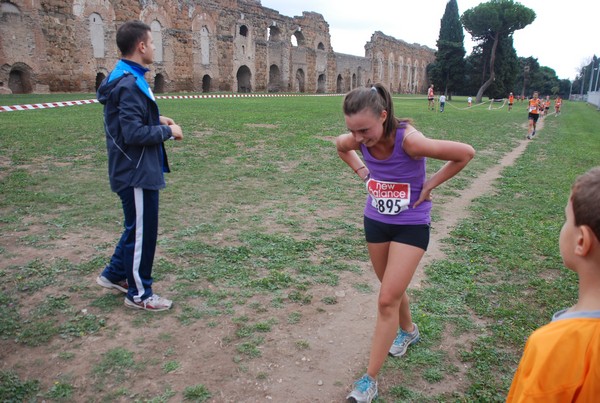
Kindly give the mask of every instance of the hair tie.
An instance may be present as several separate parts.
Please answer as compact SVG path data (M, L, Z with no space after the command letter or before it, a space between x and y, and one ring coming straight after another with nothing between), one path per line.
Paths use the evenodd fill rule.
M374 86L372 86L371 89L371 91L376 92L377 90L378 89Z

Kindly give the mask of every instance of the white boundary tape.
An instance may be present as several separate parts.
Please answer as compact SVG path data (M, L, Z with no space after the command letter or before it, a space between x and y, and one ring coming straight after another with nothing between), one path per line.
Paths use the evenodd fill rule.
M489 105L488 110L496 110L501 109L506 105L507 101L507 99L503 98L502 105L499 107L493 108L492 106L495 101L494 99L490 100L490 104Z
M227 98L250 98L277 97L324 96L342 96L345 94L239 94L219 94L197 95L178 95L156 96L156 99L204 99ZM98 103L98 99L90 99L88 100L64 101L58 102L42 103L4 106L0 106L0 112L6 112L55 108L59 107L83 105ZM501 109L506 105L506 99L503 99L503 104L497 108L492 108L493 100L490 100L488 110ZM470 109L471 107L458 108L451 102L447 102L446 105L462 110ZM428 98L412 97L407 97L406 100L424 99ZM484 101L479 104L473 105L472 108L486 104ZM393 99L404 99L400 97L393 97Z
M79 105L90 104L99 102L95 99L90 100L67 101L61 102L42 103L34 104L16 105L6 106L0 106L0 112L18 111L27 110L41 109L54 108L58 107Z
M207 95L197 95L165 96L156 96L156 99L197 99L220 98L250 98L273 97L287 97L310 96L340 96L344 94L260 94L211 94ZM0 112L22 111L27 110L45 109L69 106L81 105L98 103L98 99L92 99L88 100L68 101L46 103L0 106Z

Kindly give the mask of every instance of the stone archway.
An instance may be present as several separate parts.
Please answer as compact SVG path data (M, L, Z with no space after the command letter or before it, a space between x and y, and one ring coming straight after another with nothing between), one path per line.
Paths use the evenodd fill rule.
M324 74L321 74L318 76L317 93L325 93L326 91L326 78Z
M280 92L282 83L281 77L281 73L279 68L277 65L273 64L272 66L271 64L269 71L269 75L268 92Z
M305 46L306 41L304 36L300 30L296 30L298 31L295 31L291 38L291 40L292 46L296 47L300 47Z
M296 73L296 91L303 93L305 92L305 74L303 70L302 69L298 69Z
M30 69L22 67L13 67L9 74L8 87L12 92L14 94L27 94L33 92L33 88Z
M281 30L274 24L269 27L268 32L268 41L273 42L279 42L281 39Z
M236 75L238 85L238 89L237 89L239 93L248 93L252 92L251 78L252 76L250 69L244 65L239 68Z
M202 79L202 92L206 93L211 91L211 82L212 80L210 76L208 75L204 75Z
M343 93L344 91L344 82L343 78L341 74L339 74L337 78L336 88L336 92L339 94Z
M163 74L161 73L157 73L154 79L154 90L153 88L154 93L164 93L165 91L165 79Z
M98 74L97 72L95 83L95 90L97 91L102 82L106 77L104 73L100 72Z

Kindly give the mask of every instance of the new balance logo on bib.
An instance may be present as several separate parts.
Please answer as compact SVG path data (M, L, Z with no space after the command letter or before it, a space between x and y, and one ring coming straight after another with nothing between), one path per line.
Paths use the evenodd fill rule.
M410 200L410 184L406 183L401 183L381 181L373 179L369 179L366 184L367 191L371 197L371 204L380 214L391 215L396 215L408 209Z

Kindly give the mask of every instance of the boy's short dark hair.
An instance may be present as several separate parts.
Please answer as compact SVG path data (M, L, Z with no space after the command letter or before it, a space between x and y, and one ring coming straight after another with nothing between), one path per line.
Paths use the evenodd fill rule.
M600 240L600 167L595 167L578 177L572 187L571 192L571 198L575 220L575 225L580 226L585 225L591 228L597 239Z
M146 40L148 34L151 30L151 27L141 21L134 20L126 22L118 28L116 36L116 42L120 51L123 56L130 56L134 51L136 46L141 42Z

